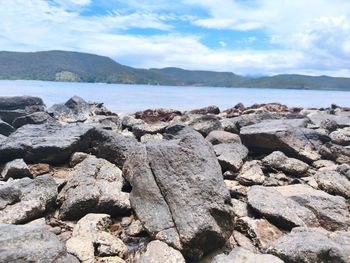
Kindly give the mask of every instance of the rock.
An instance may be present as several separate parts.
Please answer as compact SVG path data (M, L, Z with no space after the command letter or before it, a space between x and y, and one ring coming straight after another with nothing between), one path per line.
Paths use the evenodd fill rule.
M347 180L350 180L350 165L346 164L341 164L343 165L339 165L337 168L337 171L349 179Z
M219 120L215 115L193 115L191 116L189 121L185 121L185 123L192 127L192 128L200 133L204 136L206 136L211 132L215 130L222 130L221 122Z
M122 125L123 129L133 130L132 129L133 127L137 125L141 125L146 123L144 121L140 119L136 119L134 116L130 115L127 115L122 118Z
M235 143L236 144L219 144L214 146L214 150L217 157L222 168L223 173L224 172L230 170L235 172L239 170L243 164L244 160L247 158L248 154L248 150L244 145Z
M37 177L37 176L45 174L50 172L50 165L48 164L43 163L39 163L39 164L28 165L28 166L30 172L33 177Z
M1 173L1 176L4 180L8 180L10 178L17 179L27 177L33 178L33 176L30 171L27 165L23 160L24 159L17 159L7 163L3 169Z
M269 120L253 125L247 126L242 128L240 133L242 141L251 151L258 153L269 153L275 151L281 151L287 155L301 160L307 162L311 162L321 159L318 150L322 145L322 144L330 140L328 136L313 130L301 128L305 126L305 119L290 119L286 120Z
M200 134L180 123L175 123L167 128L165 132L165 140L149 142L145 145L140 145L125 163L123 172L132 186L130 197L131 204L138 217L149 234L180 250L188 259L194 260L200 258L203 254L223 245L232 233L233 223L232 208L229 193L224 184L220 168L212 147Z
M46 124L36 125L26 125L20 128L9 136L0 146L0 163L9 161L14 159L23 158L26 163L34 163L43 162L51 164L60 164L68 160L72 153L85 150L87 149L89 142L88 132L94 128L90 125L78 124L72 124L66 125L47 123Z
M204 115L212 114L216 115L220 113L220 109L217 106L213 105L215 106L210 106L198 109L191 110L189 113L191 114L195 114Z
M121 120L116 114L114 115L107 115L109 116L101 115L96 115L89 117L90 118L86 120L85 123L99 124L103 129L110 130L119 131L122 129L122 125Z
M311 165L317 169L328 167L335 167L336 165L333 161L327 160L320 160L316 161Z
M47 122L49 122L47 121L54 122L54 120L48 113L44 112L34 112L34 113L19 117L14 120L12 124L16 129L28 124L42 124Z
M144 235L145 231L140 220L135 220L137 221L133 221L128 227L126 231L127 235L132 236L140 236Z
M338 130L332 132L330 135L330 137L333 143L341 145L346 146L350 145L350 128L346 128Z
M47 174L33 179L25 178L13 181L9 181L5 184L0 186L0 204L6 203L5 207L0 212L0 223L17 224L25 223L43 216L46 211L51 208L55 203L57 195L57 187L53 178ZM11 202L6 201L9 191L20 194Z
M286 176L284 173L280 172L277 173L268 173L265 177L265 179L263 183L264 186L280 186L287 185L293 182L291 178ZM303 179L304 180L305 176Z
M155 134L163 133L165 128L169 125L168 124L164 122L158 122L160 123L148 124L141 124L135 125L132 127L132 131L137 138L140 138L145 135L148 134L154 135Z
M250 252L256 253L258 252L258 248L254 246L253 242L247 237L243 234L235 230L234 229L232 236L236 242L238 246L247 250L252 251ZM230 248L233 249L234 247Z
M350 214L347 208L346 201L343 197L330 195L322 191L314 189L307 185L297 184L295 185L283 186L273 188L286 197L292 199L297 202L301 205L309 209L315 214L321 226L326 229L331 231L342 230L346 230L350 224Z
M239 130L237 118L223 118L225 119L221 119L220 122L223 130L227 132L229 132L235 134L239 134Z
M252 186L248 192L248 203L252 209L267 219L272 223L277 226L284 229L291 229L297 226L318 226L319 224L317 219L315 215L308 209L300 205L295 201L291 199L285 197L276 190L268 187L258 186Z
M143 111L137 112L136 111L135 116L137 119L141 119L147 123L166 122L172 121L176 116L180 116L183 114L179 111L170 109L165 109L159 108L161 109L150 109Z
M260 254L254 253L246 249L238 247L234 249L227 255L224 254L216 256L212 262L213 263L233 263L231 262L238 263L258 263L256 262L263 263L283 263L283 261L277 257L267 254Z
M161 140L163 139L163 135L158 133L159 134L147 134L143 135L140 139L140 142L145 143L149 142L147 141L156 140Z
M125 261L119 257L102 257L104 258L99 258L99 259L98 263L125 263Z
M275 241L268 250L268 252L273 254L290 263L301 263L318 262L322 263L331 262L338 262L345 263L349 262L350 256L350 237L349 233L331 233L322 229L312 228L294 228L291 233ZM340 242L340 235L347 236Z
M206 138L211 144L215 145L225 143L229 144L230 143L241 143L241 141L240 137L236 134L224 131L211 131Z
M54 234L42 227L37 225L14 225L0 224L0 244L1 248L0 253L0 262L33 262L44 263L48 262L67 263L79 263L78 259L67 253L64 245Z
M348 149L339 145L334 144L330 143L327 143L321 147L319 151L323 158L327 159L332 160L338 163L350 163L350 149Z
M318 171L314 176L319 187L321 189L328 193L335 195L339 195L344 197L346 198L350 198L350 182L347 177L341 174L340 174L336 171Z
M3 110L9 110L26 109L27 107L34 106L44 106L44 104L41 98L37 97L23 96L17 96L15 97L0 97L0 109Z
M244 164L239 174L236 178L236 180L240 182L240 184L248 186L253 185L259 185L264 183L265 177L263 172L260 166L257 161L249 161Z
M346 116L339 116L331 114L328 114L324 112L315 112L307 115L307 116L311 121L313 123L319 127L321 127L322 122L330 120L330 121L334 121L338 127L345 127L350 126L350 118Z
M15 131L15 128L13 127L9 124L5 122L0 119L0 134L5 136L9 136L11 133Z
M112 222L110 216L105 214L88 214L79 220L73 230L72 236L66 243L67 251L77 257L81 262L88 263L95 263L95 256L100 257L118 256L120 258L126 257L127 249L126 245L119 239L107 231Z
M245 203L239 200L235 199L231 199L231 200L233 207L233 213L238 217L245 217L249 215L248 205Z
M93 156L89 156L84 160L75 166L72 170L69 178L59 195L59 199L62 204L60 211L60 218L67 220L72 219L72 220L81 218L88 213L106 213L115 215L119 215L124 213L130 209L129 194L122 192L124 181L121 171L114 165L103 159L99 159Z
M230 193L230 196L233 198L239 199L244 198L242 199L246 198L247 194L249 188L245 186L241 185L240 185L238 181L226 180L224 180L226 186Z
M263 219L253 219L249 217L240 217L236 222L235 228L239 230L242 233L249 237L253 242L253 244L263 250L264 249L268 248L269 244L276 240L285 234L283 232L273 225L268 222L267 220Z
M309 168L308 164L305 163L299 160L293 158L289 158L283 153L279 151L276 151L265 157L262 161L264 165L271 169L275 169L283 172L287 174L292 175L299 177L307 176L307 172Z
M326 119L322 121L321 122L319 125L319 128L326 130L327 132L331 132L336 130L338 127L338 125L336 121L334 120L328 119ZM316 126L317 128L317 125Z
M184 258L180 252L172 248L165 243L157 240L151 242L147 245L147 249L145 253L141 256L140 263L184 263L186 262Z

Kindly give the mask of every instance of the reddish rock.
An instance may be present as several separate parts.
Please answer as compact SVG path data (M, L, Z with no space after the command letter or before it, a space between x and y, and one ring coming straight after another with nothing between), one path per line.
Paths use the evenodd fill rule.
M189 113L194 114L201 114L205 115L210 114L218 114L220 113L220 109L216 106L208 106L208 107L197 109L195 109L189 112Z
M50 168L49 164L41 163L37 163L39 164L28 165L28 167L30 171L33 176L34 177L45 174L50 172Z
M170 109L165 109L159 108L161 109L149 109L144 111L136 112L135 115L136 119L141 119L147 123L149 123L162 122L160 121L167 122L173 120L175 116L180 116L183 114L179 111Z

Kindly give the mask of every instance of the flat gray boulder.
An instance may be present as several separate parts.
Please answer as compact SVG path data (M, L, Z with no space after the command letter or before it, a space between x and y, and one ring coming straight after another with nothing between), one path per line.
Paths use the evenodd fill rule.
M223 172L230 171L237 172L242 166L249 153L247 148L243 145L239 143L232 143L228 144L224 143L225 144L219 144L214 146L214 150L220 164Z
M184 258L180 252L172 248L165 243L157 240L150 242L147 246L146 252L143 254L141 256L139 263L186 263L185 259Z
M328 193L335 195L339 195L349 199L350 197L350 180L345 176L341 174L336 171L326 170L322 170L324 171L318 171L314 176L315 179L318 184L318 187Z
M223 143L241 143L241 139L240 139L239 135L232 133L220 130L218 130L210 132L206 138L206 139L214 145L220 144Z
M153 141L139 147L124 165L124 174L132 184L132 191L130 195L131 204L137 215L147 231L154 237L181 251L190 261L198 259L205 253L215 249L223 245L233 232L233 216L231 200L223 180L220 167L211 144L204 139L200 134L182 124L176 123L166 129L164 141Z
M0 262L10 262L17 263L28 262L45 263L49 262L56 263L79 263L79 260L73 256L67 253L65 246L55 235L45 228L39 225L32 224L24 225L18 225L0 224Z

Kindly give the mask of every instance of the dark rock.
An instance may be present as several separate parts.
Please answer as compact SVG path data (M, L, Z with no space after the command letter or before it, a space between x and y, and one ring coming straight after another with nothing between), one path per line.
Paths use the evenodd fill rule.
M130 197L131 205L147 231L153 236L180 250L189 259L198 259L205 253L222 246L232 233L233 223L232 208L229 193L223 181L220 168L212 147L200 134L180 123L176 123L166 129L164 141L153 141L139 147L124 165L124 174L132 184L132 190Z
M224 131L211 131L206 138L206 140L207 140L214 145L224 143L241 143L241 141L240 137L236 134Z
M197 114L204 115L213 114L215 115L220 113L220 109L216 106L210 106L206 107L192 110L188 113L193 114Z
M236 143L233 144L219 144L214 146L214 150L217 157L222 168L223 173L224 172L229 170L235 172L239 170L243 164L244 160L247 158L248 154L248 150L244 145Z
M0 119L0 135L8 136L13 132L15 131L14 127L13 127L9 124L5 122Z
M322 144L327 142L331 139L325 135L310 129L300 128L305 126L305 119L291 119L289 120L271 120L262 122L254 125L243 127L240 133L243 142L251 151L269 153L275 151L281 151L287 155L301 160L307 162L312 162L321 159L318 150L322 145Z
M0 211L0 222L5 223L16 224L25 223L40 217L49 209L52 208L55 203L57 195L57 186L54 179L48 175L44 175L33 179L25 178L13 181L9 181L5 184L0 186L0 203L4 203L8 204ZM10 202L9 202L6 196L10 189L15 192L20 191L21 195Z
M136 111L135 116L137 119L141 119L147 123L166 122L168 122L172 120L177 116L181 116L183 114L179 111L170 109L165 109L159 108L161 109L150 109L143 111L137 112Z
M16 118L13 122L13 126L16 128L18 128L28 124L42 124L48 121L54 121L54 120L48 113L44 112L36 112L34 113Z
M11 262L16 263L27 262L48 263L46 262L65 263L79 263L79 260L67 253L64 244L51 232L41 226L35 225L14 225L0 224L0 262Z
M333 144L331 143L327 143L320 147L319 151L321 155L323 158L335 161L335 162L343 164L344 163L350 163L350 149L348 149L339 145Z
M216 256L212 262L213 263L258 263L256 262L263 263L283 263L283 261L277 257L267 254L257 254L243 248L239 247L235 248L227 255L224 254Z
M350 198L350 182L347 177L341 174L340 175L337 171L326 170L322 171L318 171L314 176L318 185L318 187L326 192L334 195L338 195L342 196L346 198Z
M129 194L122 192L124 181L121 171L114 165L103 159L99 159L93 156L89 156L80 163L75 166L70 174L69 178L59 195L59 200L62 204L60 210L60 218L66 220L71 220L78 219L89 213L106 213L115 215L119 215L124 213L130 209Z
M44 106L44 104L41 98L36 97L24 96L19 96L15 97L0 97L0 110L9 110L26 109L27 107L34 106Z
M288 158L284 153L277 151L276 151L265 157L262 161L264 165L271 169L273 169L281 171L287 174L292 175L299 177L307 176L307 172L309 168L308 164L305 163L299 160L292 158Z
M331 233L322 229L312 228L295 228L291 233L275 241L268 250L268 252L273 254L290 263L306 263L313 262L326 263L331 262L348 263L350 256L350 234L347 232L339 232Z
M7 163L3 169L1 173L1 177L5 180L7 180L10 178L18 179L21 178L28 177L32 178L33 176L30 171L27 165L23 160L24 159L17 159Z

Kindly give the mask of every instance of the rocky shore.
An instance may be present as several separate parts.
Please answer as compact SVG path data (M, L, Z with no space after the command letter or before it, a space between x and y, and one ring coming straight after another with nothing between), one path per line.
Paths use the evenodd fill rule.
M0 262L29 262L172 263L196 262L205 263L300 263L325 262L350 263L350 109L336 106L322 109L289 108L284 105L273 103L246 107L240 104L224 111L215 106L184 112L167 109L153 109L122 116L112 113L100 103L89 103L78 97L74 97L64 103L47 108L42 100L36 97L0 97Z

